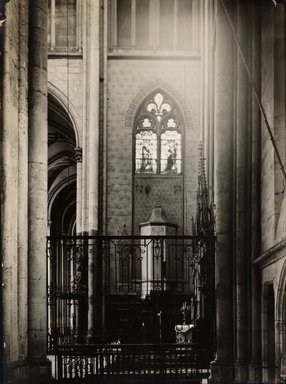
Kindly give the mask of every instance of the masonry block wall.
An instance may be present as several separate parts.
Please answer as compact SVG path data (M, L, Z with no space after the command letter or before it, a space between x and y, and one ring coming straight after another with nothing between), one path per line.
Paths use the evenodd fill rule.
M268 120L276 141L282 161L285 161L285 149L286 145L285 134L285 91L284 70L281 74L281 68L285 68L284 47L280 42L284 35L285 25L285 20L283 14L283 8L269 8L269 12L265 13L262 22L261 61L262 79L261 92L262 102L265 108ZM265 125L262 122L262 140L261 144L262 152L261 160L262 174L261 186L262 194L262 231L264 235L262 243L262 251L265 251L283 238L285 230L285 219L286 215L285 206L285 182L272 145Z
M157 59L138 60L114 59L110 57L108 64L108 87L107 148L107 225L109 234L116 234L121 231L125 223L129 233L138 231L137 225L148 218L154 205L161 203L169 220L174 220L180 227L181 234L183 226L186 234L190 229L191 218L195 211L196 192L197 186L198 148L202 127L201 113L202 109L201 88L201 62L199 58L195 60L188 59L170 61ZM133 150L134 134L132 117L135 117L136 110L146 95L159 87L166 90L181 107L185 121L185 146L184 169L184 182L180 177L163 181L164 188L160 191L155 192L159 178L156 179L152 193L142 195L141 189L145 191L146 183L143 177L140 183L137 177L135 184L133 178L133 168L134 154ZM181 202L171 207L175 200ZM178 188L176 193L176 184Z
M177 234L183 234L184 202L184 181L183 176L178 176L174 177L170 176L156 177L147 177L138 177L134 179L133 190L133 202L134 206L133 223L133 229L135 234L139 234L139 224L148 220L151 212L155 205L161 205L168 220L168 221L177 225Z
M260 190L261 196L260 207L261 223L258 229L261 233L260 243L254 254L254 267L261 278L259 284L260 306L260 323L256 327L260 327L262 368L261 372L262 376L260 380L264 383L271 382L271 380L282 381L283 370L285 371L285 363L283 368L283 354L281 346L281 333L285 338L285 331L281 331L282 311L283 311L280 304L284 281L286 252L285 231L286 218L285 191L285 182L279 165L263 118L260 113L261 120L260 127L261 139L259 144L260 148ZM285 20L283 7L274 7L270 4L265 2L265 11L261 13L260 23L261 31L261 36L257 47L260 47L259 64L254 69L255 76L261 76L261 85L257 87L261 93L261 102L265 109L266 115L282 159L285 165L285 83L284 79L285 73L285 57L283 53L285 48ZM273 287L274 301L272 310L268 305L267 294L269 287ZM275 327L271 328L271 318L275 323ZM274 341L270 342L271 336ZM274 367L275 360L276 370Z

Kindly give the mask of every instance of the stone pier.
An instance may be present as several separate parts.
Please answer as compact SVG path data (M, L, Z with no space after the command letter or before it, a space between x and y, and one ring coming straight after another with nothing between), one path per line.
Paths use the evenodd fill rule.
M89 87L89 95L86 105L86 110L87 122L85 136L87 141L85 154L83 157L83 162L84 172L87 176L86 185L86 201L85 206L86 210L84 218L83 232L89 235L96 235L98 232L98 179L99 171L98 167L99 161L99 75L99 67L100 59L99 48L100 0L90 0L87 1L86 28L85 48L87 53L86 60L86 65L85 80ZM88 294L89 298L88 305L88 330L90 342L96 337L96 319L98 316L96 308L101 312L101 301L98 306L95 297L97 283L95 273L96 252L90 244L88 276Z
M50 363L46 358L47 350L47 320L46 255L47 217L47 37L47 0L35 0L29 2L29 33L29 103L28 107L29 133L28 178L28 300L28 359L30 363L30 369L33 373L29 377L49 377Z
M243 60L241 54L237 48L236 52L236 56L235 112L235 151L235 169L236 167L234 190L235 188L235 221L234 225L235 231L235 266L236 276L234 284L235 304L235 337L236 341L235 362L235 383L241 383L246 384L248 373L248 308L246 304L247 300L248 267L250 263L248 222L249 187L251 190L251 184L248 179L248 164L249 158L248 151L251 146L248 133L250 124L250 116L251 109L248 108L250 98L249 91L249 82ZM237 2L236 9L236 29L238 38L240 43L243 48L245 57L248 63L248 40L249 34L247 13L245 7L241 7Z
M233 103L232 90L234 85L233 78L233 40L226 16L219 1L217 2L216 17L216 28L215 77L215 112L214 141L215 151L214 155L215 165L214 183L216 210L217 236L215 278L216 292L216 314L217 352L215 360L211 365L211 374L210 383L215 384L231 383L233 379L233 279L232 273L233 267L233 234L232 230L233 216L233 127Z
M46 249L47 221L47 2L43 0L32 1L18 0L11 0L6 6L7 19L2 31L3 41L2 51L3 55L1 79L1 172L2 179L1 188L1 249L3 269L3 336L5 348L5 374L4 381L16 383L20 382L39 383L50 380L50 363L47 359Z

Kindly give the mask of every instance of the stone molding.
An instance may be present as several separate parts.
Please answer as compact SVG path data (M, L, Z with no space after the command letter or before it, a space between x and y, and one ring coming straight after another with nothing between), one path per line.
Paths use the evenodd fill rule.
M72 102L62 90L61 90L48 80L48 97L49 95L53 98L54 98L68 115L72 125L74 132L76 141L76 145L79 146L80 139L79 134L78 127L80 126L79 121L80 123L80 117L76 111L76 109Z
M258 265L261 269L266 267L271 264L286 256L286 238L285 238L270 248L265 252L256 258L253 262L254 264Z

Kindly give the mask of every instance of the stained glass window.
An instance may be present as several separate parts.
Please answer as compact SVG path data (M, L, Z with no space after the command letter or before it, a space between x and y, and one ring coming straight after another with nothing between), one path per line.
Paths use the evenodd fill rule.
M182 133L181 116L173 101L166 95L162 92L157 91L144 101L139 110L136 122L135 147L135 157L136 161L135 170L135 174L152 174L173 175L178 175L182 173Z
M118 0L117 3L117 33L118 45L122 47L129 46L130 46L131 40L131 0Z
M111 6L112 16L110 20L111 34L111 48L123 49L125 53L130 49L140 49L168 50L175 50L198 51L200 44L200 30L199 26L200 18L200 6L201 0L110 0Z
M76 0L55 0L55 12L56 10L55 19L55 31L56 29L55 38L55 43L56 47L70 48L74 48L76 45Z
M179 0L178 3L177 20L178 18L177 26L178 24L177 35L177 42L178 48L184 50L184 49L188 49L190 45L190 36L192 36L192 27L193 15L194 11L193 10L193 5L194 7L193 1L187 0Z
M174 36L173 38L174 30L174 11L175 9L173 0L160 0L160 14L159 12L160 18L160 48L164 49L169 48L169 49L173 48L173 44Z
M150 42L149 41L149 34L150 26L149 28L150 18L150 0L141 0L136 2L136 46L139 47L148 47Z
M48 47L50 51L65 51L69 50L73 51L78 49L78 37L77 8L80 0L48 0Z

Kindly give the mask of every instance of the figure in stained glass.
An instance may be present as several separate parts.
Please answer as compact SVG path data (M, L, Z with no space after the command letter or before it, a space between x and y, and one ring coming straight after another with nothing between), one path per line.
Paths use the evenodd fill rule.
M136 134L136 173L156 173L157 169L156 170L157 158L157 135L152 131L148 131L142 130Z
M153 170L152 171L151 153L150 149L144 145L142 148L142 159L141 172L148 171L152 172Z
M161 136L161 173L166 174L181 174L181 134L175 130L173 131L166 130Z
M169 172L176 172L176 148L174 147L168 149L168 154L166 170L167 174Z
M181 174L182 168L182 137L180 119L180 115L173 103L171 99L162 92L156 92L148 101L142 104L137 121L135 148L136 165L135 172L139 174L149 173L156 174L158 173L163 174L177 175Z

